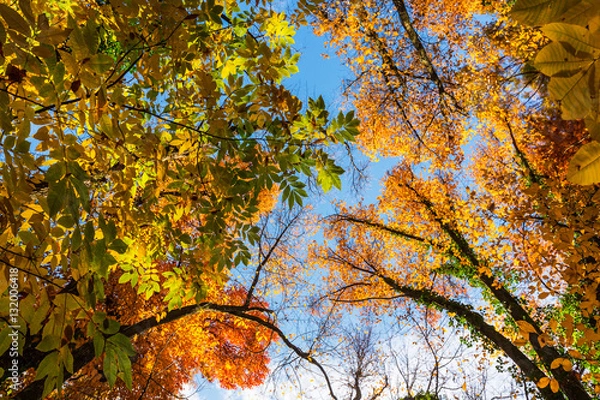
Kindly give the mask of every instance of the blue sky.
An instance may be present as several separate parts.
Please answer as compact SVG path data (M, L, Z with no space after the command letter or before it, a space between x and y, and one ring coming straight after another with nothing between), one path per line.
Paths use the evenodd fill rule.
M298 65L300 72L283 82L302 102L307 102L309 97L315 98L322 95L332 115L336 115L339 109L349 109L350 105L344 103L343 93L343 80L352 77L350 70L343 65L336 55L334 50L325 46L325 38L315 36L310 27L304 27L297 32L295 48L301 55ZM261 388L250 390L227 391L219 389L217 385L203 382L202 378L198 376L198 380L203 386L200 391L190 397L190 400L254 400L267 398ZM360 194L365 203L375 203L381 190L381 182L386 172L392 168L395 163L395 159L383 159L376 163L370 163L368 173L370 181L366 183ZM354 204L361 199L354 197L349 189L350 183L347 178L343 180L343 187L342 192L334 189L319 200L310 199L316 207L316 211L325 215L333 213L334 209L330 202L337 200L343 200L350 204ZM308 381L311 379L319 380L323 378L319 375L314 375L303 382L303 386L312 388L313 384ZM278 398L298 398L298 392L290 390L286 395ZM323 393L323 398L328 398L327 393ZM366 158L357 154L362 160ZM312 393L318 396L322 393ZM326 58L321 57L325 54Z
M307 102L309 97L314 98L322 95L329 109L333 115L343 106L342 86L344 78L350 77L351 72L340 61L335 54L335 51L325 46L325 38L314 35L311 27L303 27L296 33L294 49L301 54L298 66L300 72L285 80L284 84L303 102ZM192 390L183 393L191 400L236 400L259 399L264 397L260 390L227 391L219 389L217 385L203 382L202 377L197 377L199 382L204 386L196 393ZM346 191L340 191L333 189L330 194L322 199L317 207L319 213L331 213L333 209L329 203L334 199L343 198ZM374 200L379 190L371 186ZM295 398L297 394L289 393Z
M286 86L304 102L310 97L315 98L322 95L330 109L338 108L342 103L342 80L351 76L350 70L342 64L335 54L335 51L325 46L323 37L318 37L312 33L312 28L305 26L298 31L295 37L296 43L294 47L301 54L299 65L300 72L285 81ZM323 53L328 58L322 58Z
M350 105L344 103L343 92L343 80L351 77L351 71L341 63L334 50L325 45L326 38L313 35L311 27L302 27L295 36L295 50L301 54L298 66L300 72L285 80L284 84L305 104L309 98L323 97L331 114L336 116L340 109L349 109ZM361 191L361 198L356 198L349 189L350 183L348 178L343 178L343 184L342 191L333 189L319 200L311 199L312 204L316 206L316 211L324 216L334 212L333 201L343 200L350 204L354 204L360 200L370 203L375 202L381 190L380 182L387 170L393 166L393 160L383 160L377 163L370 163L368 173L370 180ZM191 400L251 400L264 398L264 394L261 389L249 390L227 391L219 389L217 385L204 382L199 375L197 380L204 386L193 395L193 391L185 392ZM297 392L290 391L289 395L297 399ZM357 152L356 156L366 161L366 157ZM322 235L317 235L317 239Z
M343 94L343 80L351 79L353 75L349 68L345 66L337 56L334 50L326 45L326 37L320 37L313 34L311 26L304 26L297 33L295 37L296 43L294 47L301 55L299 63L299 73L285 80L284 84L303 102L307 102L309 97L315 98L322 96L332 116L336 115L341 110L351 110L351 105L346 103ZM377 163L369 162L368 173L370 181L366 183L361 193L366 203L374 203L380 192L380 183L386 172L393 167L395 161L391 159L381 159ZM358 200L351 194L349 176L343 178L342 192L334 189L322 201L318 211L325 214L334 210L328 206L330 202L336 199L342 199L353 205ZM361 161L368 161L365 156L356 151L355 156Z

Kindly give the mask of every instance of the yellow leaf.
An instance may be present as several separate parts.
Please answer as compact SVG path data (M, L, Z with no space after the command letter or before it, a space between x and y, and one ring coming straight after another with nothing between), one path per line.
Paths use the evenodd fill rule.
M571 355L573 357L577 358L581 358L582 356L580 352L576 350L569 350L569 355Z
M235 74L236 70L236 68L235 64L233 60L229 59L224 65L222 69L221 74L222 78L226 80L229 75Z
M587 185L600 182L600 142L593 141L582 146L571 160L569 166L567 177L571 182L583 185Z
M516 2L511 11L512 16L521 23L533 26L546 24L550 22L558 20L565 11L577 4L577 0L559 0L555 1L543 0L521 0Z
M596 141L600 141L600 121L597 120L591 117L587 117L585 120L585 125L589 132L592 139Z
M586 71L583 71L568 77L557 76L552 78L548 85L548 89L552 97L561 102L562 117L567 120L584 118L589 114L593 104L591 96L590 88L587 84L589 79L586 79Z
M69 36L72 30L71 28L64 29L57 27L50 27L47 29L43 30L37 35L36 39L41 43L53 45L57 45L65 41Z
M543 299L547 298L550 294L549 292L541 292L538 296L539 299Z
M547 345L553 345L554 343L551 338L548 334L543 334L538 337L538 341L540 345L542 348L546 346Z
M523 333L536 333L536 329L528 322L523 320L519 321L516 321L517 324L522 334Z
M568 372L571 371L573 366L571 361L565 358L562 364L563 369Z

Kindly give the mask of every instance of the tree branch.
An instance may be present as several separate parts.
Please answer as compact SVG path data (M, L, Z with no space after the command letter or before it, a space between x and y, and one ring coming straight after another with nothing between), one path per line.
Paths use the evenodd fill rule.
M389 226L378 222L375 222L353 216L349 214L336 214L329 217L337 222L338 221L344 221L377 229L378 230L386 232L394 236L427 244L434 246L434 243L428 239L423 238Z
M502 350L523 372L531 381L536 382L546 376L543 371L515 346L512 342L499 332L491 325L487 324L482 316L470 307L454 300L448 299L428 289L417 289L400 284L393 279L382 274L378 274L381 278L389 287L402 294L428 307L436 306L445 311L456 314L468 322L469 325L476 331L480 333L498 348ZM564 397L559 393L554 393L547 387L539 390L546 400L564 400ZM590 397L581 397L582 400Z
M465 257L476 272L475 278L481 281L501 304L514 321L526 321L534 327L535 333L529 333L529 340L534 350L546 367L561 384L561 388L570 400L580 400L591 399L581 382L568 372L560 368L551 369L550 366L555 359L566 357L555 348L551 346L542 346L537 338L543 333L537 322L529 314L512 294L497 280L491 274L481 271L485 264L480 259L463 234L445 220L436 210L432 202L418 192L415 188L407 186L416 196L431 214L433 219L449 237L455 245L460 253Z
M396 8L399 19L410 41L416 50L420 60L429 75L431 80L435 83L438 88L438 91L441 97L446 94L448 94L445 89L442 81L436 71L419 36L412 24L407 8L403 0L392 0L394 5Z
M279 327L273 323L253 314L248 313L253 312L268 313L272 311L261 307L254 307L216 304L209 301L195 305L190 305L174 310L168 311L165 317L158 322L155 317L150 317L132 325L121 327L120 333L130 338L137 334L141 334L155 327L169 323L202 311L214 311L224 313L255 322L269 329L277 334L285 344L289 348L301 358L316 366L325 377L332 399L337 400L332 388L330 380L323 366L308 353L304 351L290 341ZM93 342L91 340L71 352L74 360L72 374L64 370L64 377L65 381L90 362L96 357L94 350ZM42 399L44 379L32 383L16 395L15 399L23 400ZM47 354L34 349L24 350L23 358L38 365Z

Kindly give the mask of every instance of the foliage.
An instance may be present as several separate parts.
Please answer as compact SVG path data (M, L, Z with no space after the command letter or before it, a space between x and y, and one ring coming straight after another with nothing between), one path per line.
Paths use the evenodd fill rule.
M328 154L327 146L352 141L358 125L351 113L330 119L322 100L310 101L306 108L282 84L283 79L296 72L298 56L292 49L294 30L282 13L275 12L266 2L151 0L116 1L25 1L0 3L0 120L2 151L0 158L0 288L1 296L0 350L4 380L8 375L12 327L18 330L21 376L37 397L50 393L94 357L103 358L103 373L109 383L133 387L131 360L136 350L128 339L151 328L197 312L196 305L255 318L246 302L228 307L204 300L211 290L224 292L230 269L252 262L250 249L259 239L258 220L270 206L263 203L277 194L291 207L301 203L306 194L304 181L315 173L322 188L339 187L341 169ZM127 296L143 303L161 294L165 309L156 304L146 319L120 319L109 306L115 277L119 285L132 287ZM237 347L235 336L253 337L246 328L205 334ZM137 351L165 342L162 328L136 340ZM226 386L257 384L264 359L256 367L256 379L220 382ZM8 314L11 286L18 287L18 313ZM225 376L194 365L214 380ZM210 314L215 322L228 320Z
M577 119L584 119L592 141L583 145L572 159L569 168L568 177L572 182L586 185L600 182L600 147L598 143L600 136L600 104L598 100L600 89L600 82L597 77L600 57L600 11L595 1L585 0L555 0L551 1L529 0L519 0L513 8L512 14L517 20L532 26L541 26L541 31L552 41L536 55L534 66L550 78L548 89L551 96L560 103L563 118L568 120Z
M257 386L267 374L267 347L275 338L324 373L331 397L336 398L325 368L316 361L317 344L305 351L283 334L262 294L270 293L275 302L294 285L310 292L304 269L281 239L295 222L293 217L274 235L259 223L280 198L289 209L303 204L311 178L325 191L341 187L343 170L329 154L333 147L353 141L359 128L353 112L330 117L321 97L304 105L282 85L284 79L297 71L292 24L266 2L155 0L46 2L22 0L0 4L0 141L0 227L1 293L0 352L5 394L15 395L8 381L13 329L17 329L22 398L90 396L104 398L171 398L197 372L227 388ZM318 332L327 332L345 313L369 315L374 323L388 316L406 320L414 303L427 310L427 325L442 328L442 312L491 351L503 352L512 362L527 391L536 384L537 396L546 399L586 400L600 393L599 312L600 192L592 183L598 182L598 73L600 16L593 0L520 0L510 12L507 1L327 0L314 9L311 2L299 2L303 12L314 11L316 32L326 34L355 75L346 92L362 122L358 144L371 158L394 156L398 162L386 177L376 205L338 203L338 212L327 221L326 240L310 247L309 262L325 292L311 293L330 306ZM354 353L348 352L348 386L360 397L360 381L372 380L371 397L380 397L390 382L371 379L374 366L367 335L356 334ZM253 270L247 287L229 283L233 268Z
M506 2L386 1L325 1L315 21L317 31L326 34L356 75L346 91L363 122L359 144L373 156L394 156L399 161L384 179L384 188L376 204L339 205L327 231L328 243L314 246L313 262L328 271L326 295L335 310L367 309L376 315L403 318L411 301L444 313L470 329L478 339L509 357L528 381L537 384L538 396L547 399L590 399L600 390L598 370L598 231L598 189L592 186L578 187L565 182L572 146L587 135L581 123L560 120L552 103L542 95L556 92L555 75L549 83L530 69L531 62L543 68L559 68L553 61L545 64L544 58L562 46L569 53L570 71L581 76L595 63L593 44L571 42L572 37L553 24L540 30L524 27L512 19ZM544 7L550 2L533 0L520 9L526 14L536 7ZM539 52L549 41L542 33L559 42ZM580 14L595 20L596 6L593 12ZM561 13L572 11L566 1ZM593 80L581 80L582 84L596 85Z
M111 399L115 398L132 399L153 399L176 398L184 385L193 381L196 374L201 374L210 381L217 380L221 387L229 389L240 387L248 388L262 383L268 371L269 358L266 351L273 337L273 333L260 325L227 314L205 310L163 325L133 339L132 344L135 350L132 365L132 388L128 388L122 380L115 385L109 385L102 359L98 358L81 369L55 398L80 398ZM151 315L165 302L156 294L148 300L141 299L129 285L118 284L119 277L115 275L109 281L106 289L107 305L103 311L118 318L119 322L130 324L136 322L144 315ZM209 298L218 296L221 303L243 305L247 292L240 287L223 290L212 289ZM253 307L266 307L258 301L253 301ZM160 293L164 297L166 290Z

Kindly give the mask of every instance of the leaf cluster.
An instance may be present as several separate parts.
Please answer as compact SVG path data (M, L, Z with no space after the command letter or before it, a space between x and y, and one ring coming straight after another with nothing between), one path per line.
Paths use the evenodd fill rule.
M567 120L583 119L593 141L583 145L571 160L568 173L569 180L575 183L586 185L600 182L600 147L597 142L600 138L600 104L598 100L600 91L600 82L598 78L598 62L600 58L600 14L596 2L587 0L522 0L516 2L512 10L512 16L523 23L534 26L540 26L542 32L552 41L536 55L534 66L541 72L550 77L548 89L551 96L560 103L563 118Z

